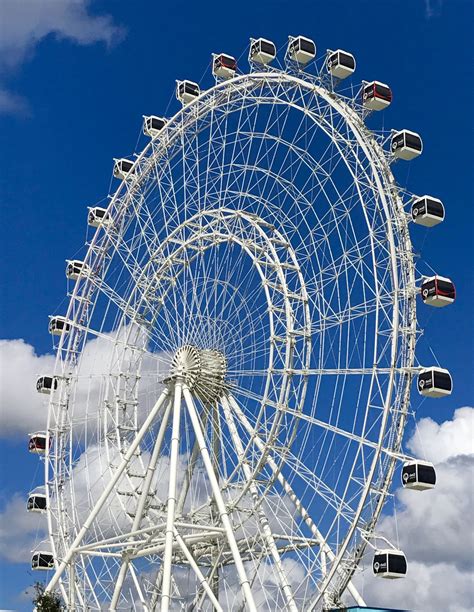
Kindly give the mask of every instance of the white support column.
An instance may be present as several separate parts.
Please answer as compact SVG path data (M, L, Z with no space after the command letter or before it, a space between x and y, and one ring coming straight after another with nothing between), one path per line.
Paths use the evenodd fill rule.
M150 460L147 469L131 530L132 534L139 530L152 481L160 454L162 445L166 431L171 408L171 401L168 400L163 416ZM115 611L117 606L121 591L128 569L130 561L125 552L119 574L117 578L110 606L110 611ZM147 610L145 605L145 611Z
M182 550L188 561L191 567L194 571L198 578L202 587L209 597L214 607L217 612L223 612L221 607L208 582L205 577L202 573L194 558L185 543L183 539L175 528L174 531L175 538L178 544Z
M295 493L290 485L283 476L280 469L274 460L268 455L266 460L275 475L302 518L313 534L320 542L323 550L332 562L336 556L325 540L323 536ZM258 448L263 452L265 449L265 444L255 432L252 426L243 412L233 397L229 394L228 400L240 421L244 426ZM352 581L348 582L348 590L358 605L362 606L366 605L363 599L357 590Z
M234 560L243 594L250 612L257 612L257 608L253 598L250 585L235 537L232 526L225 503L222 496L217 477L213 468L210 456L201 427L199 419L190 390L186 385L183 385L183 392L186 404L200 449L201 455L211 486L222 524L225 530L230 549Z
M290 584L284 571L280 555L267 519L260 505L260 500L257 488L253 481L252 472L244 456L244 448L237 429L227 398L223 395L221 402L229 430L246 479L250 483L250 491L255 504L260 506L257 511L267 546L271 553L281 586L287 605L287 609L293 612L298 612Z
M76 549L97 516L125 470L145 434L155 418L169 394L167 387L162 393L143 424L108 484L94 506L63 559L57 568L46 589L46 592L51 592L54 588L65 569L70 562Z
M174 529L176 500L177 473L179 453L180 431L181 401L183 386L181 380L178 379L175 383L172 424L172 430L170 447L169 481L167 507L167 519L165 537L165 545L163 557L163 572L162 585L161 612L168 612L171 598L171 569L173 550Z

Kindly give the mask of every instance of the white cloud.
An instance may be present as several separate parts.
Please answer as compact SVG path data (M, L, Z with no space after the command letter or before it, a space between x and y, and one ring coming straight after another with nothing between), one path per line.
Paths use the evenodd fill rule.
M46 516L39 513L30 513L26 511L26 497L17 493L9 500L0 516L0 557L7 561L16 563L31 562L31 551L35 548L35 544L39 544L44 541L42 549L50 551L50 546L48 542L44 542L46 535Z
M419 422L416 434L409 440L408 447L413 452L431 461L436 465L437 484L434 490L419 492L400 488L396 493L397 509L396 516L386 516L378 523L377 532L388 537L391 542L399 545L406 555L408 563L408 573L405 579L391 582L372 577L370 567L364 574L365 599L374 605L388 605L407 608L422 612L437 610L445 612L465 612L474 609L474 573L472 552L474 545L474 533L472 523L472 509L474 505L474 457L472 443L473 438L474 408L464 407L455 411L453 419L439 425L429 418L423 419Z
M3 76L17 68L31 57L37 44L48 36L53 36L59 39L67 39L79 45L88 45L101 42L109 47L121 40L124 35L124 29L114 23L113 18L109 15L92 15L89 11L90 0L2 0L0 8L0 72ZM28 109L24 99L1 86L0 91L0 113L20 113Z
M421 419L418 424L417 431L406 446L417 456L424 458L436 464L460 455L466 455L474 453L474 409L469 407L463 407L455 411L453 420L438 424L430 418Z
M22 340L0 340L0 421L2 437L9 437L13 434L25 434L38 430L45 429L47 416L47 396L38 394L35 386L37 376L47 374L53 371L55 359L53 355L36 355L33 347Z

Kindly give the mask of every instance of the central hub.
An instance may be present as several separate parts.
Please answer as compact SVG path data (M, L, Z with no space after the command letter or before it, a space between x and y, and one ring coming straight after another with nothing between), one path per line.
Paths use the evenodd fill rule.
M195 396L204 402L208 403L217 400L223 393L225 386L225 377L227 369L227 361L224 355L221 351L210 349L200 349L193 345L184 345L178 349L173 357L171 365L171 378L181 378L188 386Z

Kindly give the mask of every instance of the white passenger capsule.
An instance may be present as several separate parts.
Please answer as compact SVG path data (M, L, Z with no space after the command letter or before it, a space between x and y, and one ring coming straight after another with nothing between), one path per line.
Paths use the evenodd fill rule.
M375 576L388 579L404 578L407 572L407 564L405 555L402 551L393 549L384 549L375 552L372 565Z
M392 92L388 85L377 81L373 81L364 85L362 97L363 97L363 106L369 110L379 111L384 109L390 105L392 101Z
M304 65L316 57L316 44L310 39L299 35L298 37L290 39L287 50L287 56L293 61L299 64Z
M436 473L433 464L429 462L419 460L415 460L404 463L402 470L402 486L405 488L421 491L434 488L436 483Z
M113 176L118 179L124 180L124 179L132 177L136 170L134 166L134 162L124 158L119 159L114 160Z
M429 306L442 307L452 304L456 298L456 292L454 283L448 278L436 275L424 279L421 285L420 291L423 302Z
M401 130L401 131L394 133L391 140L391 150L395 158L406 160L410 160L422 154L423 144L421 138L417 133L407 130Z
M36 551L33 555L31 561L31 569L35 571L44 570L48 570L54 568L54 558L52 553L47 551Z
M338 79L345 79L355 72L356 64L354 55L339 49L335 51L328 51L328 55L326 63L328 72Z
M218 78L229 79L235 76L237 69L237 63L235 58L229 55L223 54L213 54L213 75Z
M275 59L276 55L276 48L273 42L270 41L263 38L257 39L251 39L251 42L249 52L249 61L261 64L266 65Z
M58 382L56 377L46 376L42 376L37 379L36 386L38 393L46 394L50 394L53 389L56 390L57 388Z
M441 200L425 195L426 196L419 197L414 200L411 207L411 216L414 223L427 227L431 227L435 226L443 221L445 217L445 210Z
M70 331L71 325L64 316L54 316L50 317L49 326L49 333L53 335L61 336L63 333L66 334Z
M163 118L151 115L153 116L144 116L143 131L144 135L148 136L152 138L156 136L163 129L166 124L166 120Z
M27 502L27 512L37 512L41 513L47 511L47 498L45 494L37 492L33 492L29 494Z
M65 272L67 278L71 280L77 280L81 274L88 274L89 268L83 261L79 260L68 260Z
M110 224L110 217L105 208L97 207L90 207L88 215L88 225L92 227L106 226Z
M36 454L45 454L46 450L47 440L47 436L45 432L36 432L29 435L28 452ZM51 444L51 438L50 440L50 446Z
M437 398L451 395L453 387L452 378L448 370L433 366L433 367L423 369L418 373L417 385L419 393L426 397Z
M177 81L176 92L176 96L179 101L184 105L188 104L198 97L200 94L200 89L198 84L191 81L186 80L182 81Z

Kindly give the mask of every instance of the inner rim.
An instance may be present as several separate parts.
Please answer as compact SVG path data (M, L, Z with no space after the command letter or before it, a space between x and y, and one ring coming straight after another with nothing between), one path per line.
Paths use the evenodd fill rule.
M205 403L210 403L215 401L222 395L225 388L225 378L227 371L227 360L223 352L215 349L200 349L190 343L179 348L172 358L170 376L171 379L180 379L184 381L196 397Z

